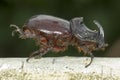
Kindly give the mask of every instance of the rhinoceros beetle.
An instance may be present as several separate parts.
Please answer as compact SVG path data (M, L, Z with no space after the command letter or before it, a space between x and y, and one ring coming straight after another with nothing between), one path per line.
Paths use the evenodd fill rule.
M32 38L36 41L40 48L40 49L32 53L26 61L27 61L31 58L36 56L40 56L41 57L49 51L57 52L64 51L68 48L69 45L75 46L78 50L79 52L83 51L84 53L89 55L91 58L91 62L84 67L88 67L92 62L94 57L92 53L92 51L97 50L104 49L107 45L104 41L104 32L102 27L98 22L94 20L94 22L97 26L99 30L98 31L94 30L89 30L91 29L87 28L83 21L83 17L78 17L74 18L69 21L56 17L48 15L37 15L32 17L23 25L22 29L21 29L17 26L12 24L12 25L9 26L16 28L15 29L12 33L13 36L14 34L14 32L18 32L20 36L20 38L24 39L28 38Z

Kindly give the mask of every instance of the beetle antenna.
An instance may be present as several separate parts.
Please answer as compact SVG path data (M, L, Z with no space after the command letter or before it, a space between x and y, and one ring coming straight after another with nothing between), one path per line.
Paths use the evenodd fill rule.
M90 52L89 54L91 58L91 59L90 63L85 66L85 68L86 68L91 65L92 62L94 58L94 55Z

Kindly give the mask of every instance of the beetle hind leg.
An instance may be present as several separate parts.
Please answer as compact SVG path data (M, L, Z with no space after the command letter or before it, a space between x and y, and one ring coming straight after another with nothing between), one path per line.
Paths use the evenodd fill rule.
M86 65L85 68L86 68L91 65L92 62L94 58L94 55L90 52L89 54L91 58L90 62L88 62L90 63Z
M19 34L23 34L23 33L19 27L13 24L10 25L11 29L12 27L16 29L12 32L12 36L14 36L15 32L18 32Z
M31 58L35 58L36 59L40 58L48 52L48 50L44 49L40 49L42 50L38 50L34 52L28 57L26 61L28 62Z

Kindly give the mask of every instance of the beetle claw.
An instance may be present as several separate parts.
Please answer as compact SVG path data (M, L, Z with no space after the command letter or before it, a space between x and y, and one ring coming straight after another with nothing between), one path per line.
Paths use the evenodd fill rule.
M90 62L88 62L90 63L86 65L85 68L86 68L91 65L92 61L93 61L94 55L91 53L89 53L89 54L91 58Z
M14 36L16 31L15 29L12 33L12 36Z

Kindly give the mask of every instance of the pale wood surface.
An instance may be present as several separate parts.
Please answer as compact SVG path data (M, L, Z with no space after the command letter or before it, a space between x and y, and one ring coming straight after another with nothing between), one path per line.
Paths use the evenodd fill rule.
M92 64L87 68L85 68L85 65L90 62L89 61L90 58L84 57L45 57L47 58L35 59L31 59L28 64L26 61L26 58L0 58L0 80L120 80L120 58L96 58L94 59Z

